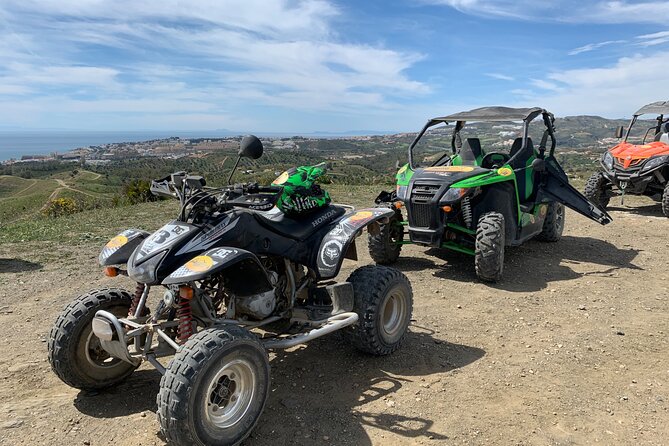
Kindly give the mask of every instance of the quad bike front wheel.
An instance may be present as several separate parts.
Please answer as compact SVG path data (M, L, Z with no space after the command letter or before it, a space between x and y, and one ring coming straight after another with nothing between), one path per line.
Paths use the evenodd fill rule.
M92 331L92 321L97 310L105 310L119 317L126 317L132 302L132 295L123 289L105 288L92 291L80 296L66 306L57 319L49 335L48 344L48 359L52 369L62 381L74 388L89 390L97 390L112 386L122 381L132 374L136 366L116 358L111 357L102 347L99 340Z
M394 215L389 219L388 223L384 223L379 224L379 231L375 234L369 233L368 238L368 247L371 257L377 264L388 265L396 262L400 255L404 233L404 229L402 223L403 217L400 211L396 210Z
M664 189L662 197L662 211L665 217L669 217L669 182L667 182Z
M609 204L612 187L611 183L608 180L602 173L598 172L597 173L593 173L586 183L584 191L584 196L590 201L601 208L604 211Z
M237 445L248 436L258 421L268 396L270 381L270 369L267 352L256 336L243 328L231 325L226 327L204 329L190 338L171 360L160 382L160 390L157 398L158 414L161 430L170 445Z
M565 209L563 204L556 202L552 202L547 205L548 206L543 224L542 231L536 237L537 240L548 242L556 242L560 240L564 229L565 219Z
M359 315L358 323L346 328L345 332L347 337L354 346L360 350L375 355L387 355L398 349L406 336L412 313L413 297L411 286L406 276L396 269L377 265L369 265L356 269L347 280L353 285L354 293L354 311Z
M479 279L488 282L496 282L501 279L503 273L505 242L505 223L503 214L495 212L490 212L481 216L479 220L476 232L475 249L475 270Z

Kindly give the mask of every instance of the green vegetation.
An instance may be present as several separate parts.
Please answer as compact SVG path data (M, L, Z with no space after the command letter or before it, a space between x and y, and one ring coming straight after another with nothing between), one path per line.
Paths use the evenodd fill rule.
M151 203L144 203L116 208L107 207L82 211L73 215L64 215L57 218L33 218L5 225L0 232L0 243L45 242L73 245L92 242L102 244L122 230L130 228L135 228L153 231L175 218L179 208L177 200L165 200ZM378 187L332 185L327 188L335 202L349 204L359 207L367 207L373 204L373 200L378 193Z

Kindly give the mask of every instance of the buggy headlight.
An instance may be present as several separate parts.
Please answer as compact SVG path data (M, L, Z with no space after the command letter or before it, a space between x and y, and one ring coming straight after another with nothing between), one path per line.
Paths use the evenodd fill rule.
M669 156L654 156L656 157L649 158L645 163L642 170L645 171L651 170L665 163L669 162Z
M450 203L458 201L471 190L467 188L449 188L446 192L441 199L440 202Z
M396 188L396 195L398 199L402 201L406 201L407 199L407 192L408 188L407 186L403 186L397 185Z
M602 158L602 162L604 166L605 167L610 170L613 169L614 161L614 159L610 152L606 151Z

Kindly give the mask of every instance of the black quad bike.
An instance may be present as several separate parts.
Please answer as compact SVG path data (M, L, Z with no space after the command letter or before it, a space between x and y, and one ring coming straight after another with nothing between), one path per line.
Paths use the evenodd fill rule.
M395 352L406 335L412 312L412 291L408 279L396 269L371 265L356 269L345 282L334 282L345 258L356 259L355 239L366 227L373 233L394 214L390 209L376 208L356 211L349 206L328 204L301 216L288 217L274 206L283 187L252 184L207 188L203 178L179 172L152 183L152 192L180 199L181 207L178 217L152 234L139 230L126 230L109 241L98 257L108 276L127 275L137 284L134 291L108 287L83 294L66 307L56 321L48 340L48 358L54 372L67 384L78 389L102 389L122 382L144 361L150 362L162 375L157 402L157 413L162 433L171 445L236 445L249 435L262 413L271 386L267 349L286 349L341 329L358 349L377 356ZM262 153L262 143L255 137L243 138L239 155L258 159ZM163 291L149 307L149 291L160 286ZM167 366L158 359L174 355Z
M410 243L462 252L473 256L477 275L481 280L494 282L502 278L505 247L519 245L534 237L551 243L560 239L565 223L564 205L602 224L611 222L610 216L569 184L567 176L554 156L556 144L553 115L542 108L486 107L429 120L411 144L408 151L409 162L399 169L395 192L382 192L376 199L377 206L393 209L394 215L387 224L381 223L381 232L369 234L368 244L371 256L378 264L391 264L398 259L403 244ZM423 158L416 157L414 150L429 129L438 125L455 123L450 142L451 154L439 147L433 149L434 140L424 143L430 148ZM499 134L519 136L506 145L492 143L490 136L484 143L477 137L462 138L461 134L467 122L493 123ZM529 124L540 116L545 127L539 145L535 147L531 138ZM403 219L402 206L406 208L407 222ZM469 127L464 131L470 131L479 127Z
M600 162L602 168L600 172L593 173L586 183L584 195L603 209L607 207L611 198L619 194L622 203L626 194L648 196L660 202L663 214L669 218L669 101L659 101L644 106L635 113L626 130L621 126L616 129L616 137L622 141L602 154ZM649 114L656 115L655 123L646 129L642 137L632 142L631 134L640 116Z

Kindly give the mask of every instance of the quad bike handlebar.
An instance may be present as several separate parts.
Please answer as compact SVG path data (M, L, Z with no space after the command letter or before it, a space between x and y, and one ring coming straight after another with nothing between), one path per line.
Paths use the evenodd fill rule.
M200 176L189 175L183 171L170 174L166 177L151 181L150 190L154 195L179 199L181 206L181 210L179 214L179 220L186 221L193 219L203 212L209 213L226 211L236 207L264 210L268 210L276 204L283 189L281 186L261 186L257 182L239 183L222 187L207 187L205 179Z

